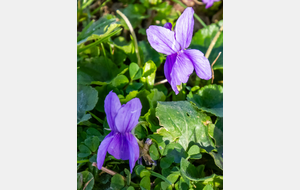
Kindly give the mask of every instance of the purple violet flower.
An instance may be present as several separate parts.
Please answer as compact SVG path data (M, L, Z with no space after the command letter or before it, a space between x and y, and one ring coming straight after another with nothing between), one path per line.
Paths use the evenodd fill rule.
M195 67L196 74L202 79L208 80L212 77L210 64L208 60L203 53L198 50L194 49L187 49L191 42L193 33L194 21L193 15L194 11L191 7L187 7L177 21L175 28L175 31L172 31L172 23L166 23L164 27L151 25L146 31L148 40L150 44L155 50L159 52L167 55L166 61L164 67L164 74L171 86L176 95L179 93L177 86L187 82L189 77L192 73Z
M108 124L111 130L111 131L104 139L101 143L98 150L97 157L97 166L100 171L104 162L107 151L117 159L129 160L130 169L131 173L139 156L139 146L135 137L131 134L131 130L138 124L138 120L140 116L142 107L140 100L138 98L134 98L122 106L117 95L112 91L105 98L104 106Z
M212 6L214 2L221 1L219 0L202 0L203 3L207 5L206 6L205 8L207 9Z

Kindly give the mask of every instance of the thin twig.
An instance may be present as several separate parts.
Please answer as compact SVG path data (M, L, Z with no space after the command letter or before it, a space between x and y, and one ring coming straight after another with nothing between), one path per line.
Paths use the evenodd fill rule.
M104 172L109 174L113 176L114 175L118 174L118 173L108 169L102 166L101 170ZM136 183L130 182L130 186L131 185L135 187L139 187L138 186ZM97 169L97 163L95 162L93 162L92 166L96 167ZM126 182L126 178L124 176L120 175L125 182ZM101 174L102 173L98 174L101 175Z
M214 74L213 65L214 65L221 54L221 53L220 51L217 57L211 65L212 75L212 79L211 83L213 83L214 78Z
M138 47L137 40L135 33L131 24L127 17L121 12L118 10L115 12L117 13L123 18L127 25L130 31L133 38L135 48L135 52L137 57L137 62L140 68L142 67L141 63L141 59L139 53Z
M205 55L206 58L208 58L217 40L223 30L223 25L222 25L219 30L217 34L216 34L214 38L210 44L208 49Z
M165 79L163 80L158 82L154 84L154 86L168 82L167 79Z
M90 181L94 179L94 177L90 179L85 185L83 189L84 190L85 190L85 189L90 182Z
M104 167L102 167L101 170L111 175L113 175L117 174L117 173ZM93 162L92 166L97 167L97 163L95 162Z

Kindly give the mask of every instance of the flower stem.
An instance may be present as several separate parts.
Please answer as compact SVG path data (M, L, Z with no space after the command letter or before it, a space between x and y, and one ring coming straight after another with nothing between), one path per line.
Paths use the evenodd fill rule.
M114 175L118 174L118 173L108 169L104 167L103 167L100 169L104 172L109 174L113 176ZM133 187L138 187L140 186L135 183L131 182L130 181L130 185L135 186ZM96 167L97 169L97 163L95 162L93 162L92 166ZM126 182L126 178L125 177L121 175L123 180Z
M222 25L219 30L217 34L216 34L214 38L210 44L208 49L205 55L206 58L208 58L215 44L218 39L218 38L223 30L223 25Z
M137 39L135 33L131 24L127 17L121 12L118 10L115 12L117 13L123 18L127 25L130 31L133 38L135 48L135 52L137 57L137 62L140 68L142 67L141 62L141 60L138 48Z
M154 86L168 82L167 79L165 79L163 80L158 82L154 84Z
M198 15L194 13L194 16L203 26L204 27L206 28L207 26ZM187 8L187 6L183 4L183 3L178 0L172 0L175 2L185 8Z

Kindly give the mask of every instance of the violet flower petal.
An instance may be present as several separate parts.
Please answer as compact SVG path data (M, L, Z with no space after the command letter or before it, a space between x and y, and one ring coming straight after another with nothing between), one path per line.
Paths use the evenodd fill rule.
M120 108L116 117L115 118L115 125L117 129L120 133L131 132L132 129L138 124L138 120L141 114L141 112L142 106L140 101L138 98L134 98L128 102Z
M129 149L129 158L130 172L132 173L134 167L136 162L139 158L140 153L139 152L139 146L135 137L130 133L126 133Z
M176 41L179 42L180 45L182 50L188 48L191 42L193 33L194 23L194 16L193 18L194 11L191 7L187 7L177 21L176 24L175 29L175 33Z
M212 6L214 2L221 1L219 0L202 0L203 3L206 4L206 8L205 6L206 9Z
M164 24L164 27L172 31L172 24L168 22Z
M171 83L172 88L175 92L176 96L179 93L177 89L176 85L180 85L181 83L185 83L188 81L189 77L192 73L194 69L193 63L191 61L186 55L183 50L178 53L178 54L174 65L172 69L171 75L170 75L172 80Z
M168 55L165 62L164 69L164 73L166 78L171 85L171 75L170 77L172 70L173 66L176 60L177 54L170 54L172 55Z
M108 150L108 152L112 155L117 159L128 160L130 156L128 151L129 149L128 143L126 138L126 134L116 133L118 134L115 134L113 139L110 144Z
M117 95L112 91L110 91L108 95L106 97L104 102L104 106L107 119L108 124L111 130L114 131L116 130L114 120L116 116L118 111L121 107L121 104L119 99Z
M207 3L205 7L207 9L213 5L213 1L212 3L211 1Z
M175 39L175 37L174 32L166 28L159 26L155 26L151 25L146 31L148 40L151 46L158 52L168 55L175 53L180 50L180 46L178 42Z
M114 135L113 137L112 133L109 133L104 139L101 143L98 149L97 156L97 166L100 171L102 167L104 162L107 151L108 148L110 144L113 139Z
M193 63L196 73L197 74L199 78L207 80L211 79L212 75L211 71L211 67L209 61L204 55L203 53L198 50L194 49L188 49L190 50L185 50L184 53L188 58L189 56L190 61Z

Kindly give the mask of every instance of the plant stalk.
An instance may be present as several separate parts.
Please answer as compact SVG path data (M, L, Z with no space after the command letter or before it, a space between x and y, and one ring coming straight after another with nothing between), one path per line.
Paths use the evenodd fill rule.
M223 30L223 25L222 25L219 30L217 34L216 34L214 38L210 44L210 45L205 55L206 58L208 58L215 44L218 39L218 38Z
M118 173L108 169L104 167L103 167L100 169L104 172L109 174L113 176L114 175L118 174ZM138 187L140 186L135 183L131 182L130 181L130 185L135 186L133 187ZM92 166L96 167L97 169L97 163L95 162L93 162ZM123 180L126 182L126 178L125 177L121 175Z
M211 65L212 75L212 79L211 83L213 84L214 77L214 73L213 66L216 62L221 54L221 53L220 51L217 57Z
M154 84L154 86L168 82L167 79L165 79L163 80L158 82Z

